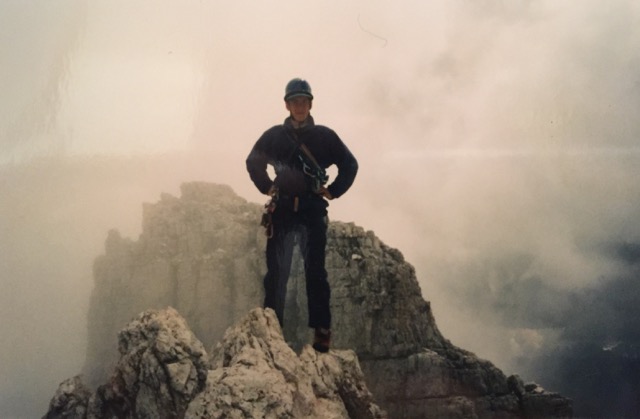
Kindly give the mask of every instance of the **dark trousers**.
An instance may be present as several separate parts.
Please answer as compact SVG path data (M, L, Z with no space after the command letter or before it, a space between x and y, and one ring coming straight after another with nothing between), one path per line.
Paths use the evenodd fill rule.
M274 309L282 327L284 323L284 312L288 279L290 274L294 246L298 241L304 262L304 266L308 307L308 325L312 328L323 328L330 329L331 325L330 300L330 288L325 267L325 255L328 221L325 201L319 198L315 198L310 205L302 205L298 211L293 211L293 206L286 201L280 202L273 215L273 236L268 239L266 248L267 272L264 278L265 296L264 306Z

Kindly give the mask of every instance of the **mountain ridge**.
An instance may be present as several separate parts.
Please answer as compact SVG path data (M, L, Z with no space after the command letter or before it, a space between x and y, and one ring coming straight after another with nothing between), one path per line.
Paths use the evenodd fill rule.
M372 233L352 224L332 221L328 232L327 269L332 287L335 347L352 349L358 356L367 384L378 403L393 417L480 417L571 416L571 401L534 385L525 386L517 376L507 377L491 363L450 343L438 330L429 304L423 297L412 267L398 250L385 245ZM105 254L97 258L94 267L95 286L90 305L87 360L84 372L92 386L102 382L117 361L109 350L109 343L120 327L142 310L172 306L182 313L207 348L220 340L225 330L262 303L263 253L265 238L258 225L261 207L237 196L228 186L199 182L182 184L180 199L164 193L158 203L143 205L143 231L137 241L123 238L113 229L105 242ZM289 285L284 336L291 347L301 350L310 337L306 324L306 306L301 262L296 256Z

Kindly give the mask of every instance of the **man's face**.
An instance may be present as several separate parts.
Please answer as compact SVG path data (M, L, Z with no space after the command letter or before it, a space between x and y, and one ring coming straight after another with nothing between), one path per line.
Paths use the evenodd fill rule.
M312 101L307 97L303 96L299 96L289 99L286 103L286 108L290 113L293 119L297 122L303 122L309 115L310 111L312 107Z

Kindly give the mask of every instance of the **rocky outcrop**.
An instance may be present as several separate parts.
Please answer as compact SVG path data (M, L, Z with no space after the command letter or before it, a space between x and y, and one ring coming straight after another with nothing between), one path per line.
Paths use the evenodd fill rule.
M208 370L208 357L203 345L193 334L182 317L173 308L159 311L151 310L142 313L127 325L118 335L118 350L120 357L106 384L99 385L95 393L90 393L79 377L63 382L51 402L46 419L63 418L93 419L114 418L182 418L189 402L204 389Z
M547 391L536 383L524 383L518 375L513 375L509 377L508 382L511 390L518 395L523 411L527 417L537 417L541 418L558 417L568 417L572 415L571 406L567 405L567 400L559 394Z
M228 330L222 342L214 349L212 357L213 370L209 372L206 389L190 405L186 418L227 418L236 417L257 418L280 417L303 418L382 418L387 416L374 402L371 394L366 387L355 353L349 350L332 351L329 355L318 355L309 345L305 345L299 358L284 340L277 318L272 310L254 309L240 324Z
M236 325L229 329L209 360L201 342L195 337L184 320L174 308L144 311L118 334L120 358L107 383L100 386L94 394L90 392L78 376L62 383L51 401L46 419L72 418L76 419L145 418L195 419L200 418L311 418L324 419L349 417L367 419L386 418L386 414L374 403L372 395L367 389L355 352L346 350L319 356L307 345L299 358L284 340L277 318L272 310L254 309Z
M48 411L43 419L55 419L59 418L78 419L86 418L87 414L87 408L91 393L89 389L84 383L81 376L75 376L62 382L59 386L50 402Z
M174 307L185 316L194 332L208 348L221 339L225 330L253 308L262 305L261 279L264 272L262 257L265 239L257 227L256 219L259 207L239 197L227 186L201 183L190 183L182 186L182 195L180 199L164 193L157 204L143 204L143 231L137 242L123 237L115 230L109 232L105 246L105 254L97 258L94 264L94 288L89 306L87 362L83 372L90 384L96 385L103 380L115 361L115 355L109 346L122 326L138 313L149 308Z
M374 234L351 223L332 222L329 229L327 249L327 269L332 288L334 347L354 350L358 357L369 388L380 405L394 418L499 417L535 416L540 412L553 411L555 416L571 416L571 401L551 393L519 392L493 364L451 344L438 330L429 303L423 299L413 268L398 250L386 246ZM96 260L94 274L96 283L90 306L89 343L85 373L93 383L103 378L114 359L105 349L121 324L143 309L172 306L182 313L208 348L219 341L224 330L262 302L262 284L265 238L258 224L261 207L237 196L226 186L202 183L190 183L182 186L181 198L164 195L158 203L144 205L143 231L138 241L123 239L114 231L108 235L105 254ZM285 314L284 337L293 350L301 351L310 338L306 325L306 296L300 258L294 258Z

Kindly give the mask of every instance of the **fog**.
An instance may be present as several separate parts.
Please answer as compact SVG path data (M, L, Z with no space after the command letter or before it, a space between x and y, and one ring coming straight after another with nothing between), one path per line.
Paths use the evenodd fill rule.
M351 190L329 206L331 219L356 222L402 252L415 267L425 299L431 301L437 324L447 339L502 368L582 401L606 391L596 385L577 391L594 371L564 371L580 348L624 348L637 359L639 299L637 282L640 257L640 145L640 4L634 1L431 1L276 2L220 1L6 0L0 4L0 232L0 314L0 417L7 418L41 417L59 382L80 372L84 359L88 301L92 286L91 266L112 227L135 240L141 229L142 202L155 202L164 191L178 196L180 183L197 180L224 183L251 202L264 202L247 176L243 161L260 133L287 117L282 98L287 80L300 76L310 81L315 97L312 112L317 122L334 128L359 160L361 170ZM623 397L575 406L584 415L598 413L608 403L618 403L623 413L631 404ZM627 391L637 395L638 384L611 373L606 383L625 383Z

